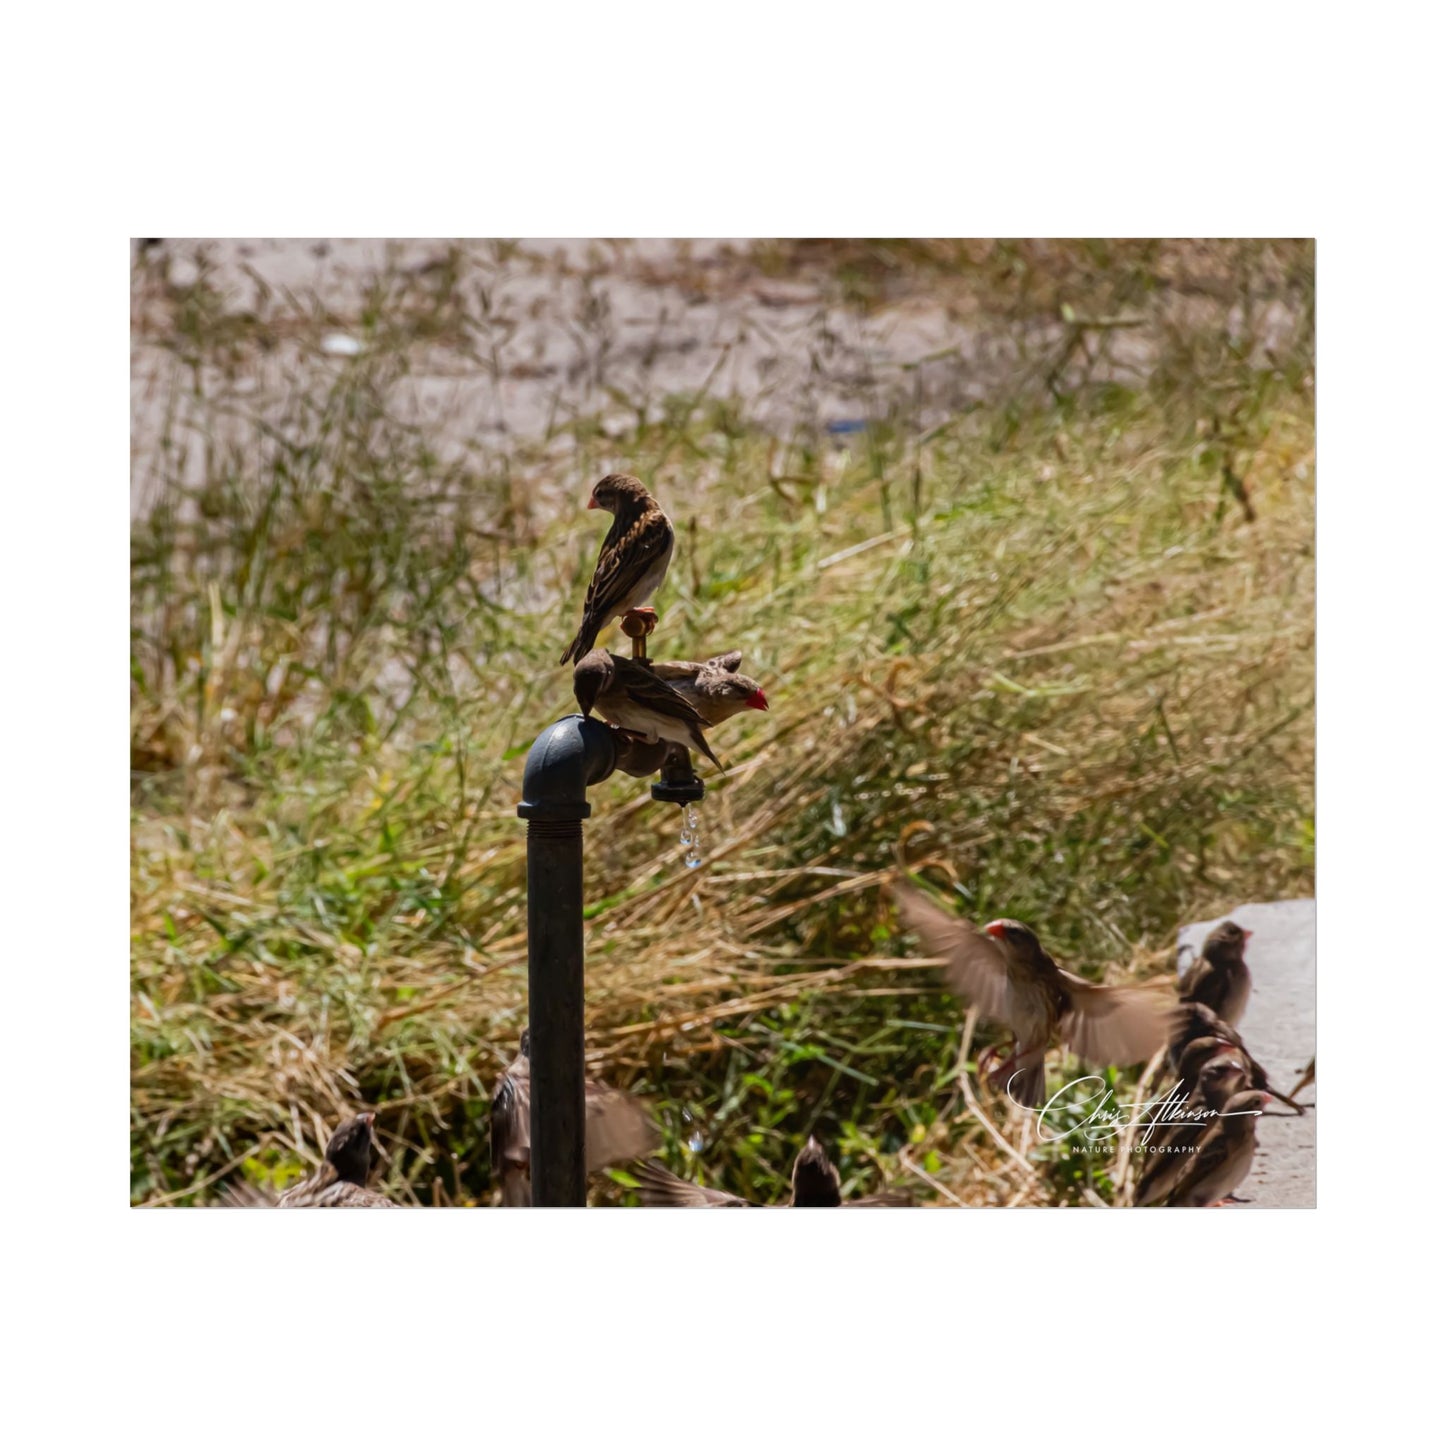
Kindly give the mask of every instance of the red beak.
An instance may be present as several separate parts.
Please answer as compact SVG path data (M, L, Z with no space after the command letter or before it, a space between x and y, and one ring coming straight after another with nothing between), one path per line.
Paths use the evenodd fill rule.
M768 704L765 695L760 687L746 698L746 705L751 708L761 710L768 710Z
M1243 937L1245 941L1251 938L1253 935L1251 930L1243 930Z
M986 926L984 931L989 935L994 938L1002 941L1004 937L1004 929L1001 922L993 922Z
M589 499L587 506L588 509L596 509L598 506L595 496L589 497Z
M363 1122L370 1128L374 1123L375 1112L367 1112L360 1116Z

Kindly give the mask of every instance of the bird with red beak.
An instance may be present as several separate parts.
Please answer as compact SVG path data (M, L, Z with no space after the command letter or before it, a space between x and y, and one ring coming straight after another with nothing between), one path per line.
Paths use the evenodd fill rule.
M894 884L893 891L904 925L919 935L930 955L945 960L948 986L987 1017L1012 1029L1015 1044L1001 1060L996 1047L987 1049L977 1062L980 1074L992 1088L1004 1087L1015 1104L1037 1109L1045 1099L1045 1062L1048 1049L1058 1039L1080 1058L1099 1065L1123 1066L1145 1061L1169 1041L1170 999L1148 989L1095 984L1059 968L1029 927L1013 919L997 919L981 929L966 920L950 915L912 888Z
M650 664L654 673L687 698L709 725L715 725L747 709L768 710L768 702L760 683L739 672L742 660L741 651L732 651L700 662L652 660Z

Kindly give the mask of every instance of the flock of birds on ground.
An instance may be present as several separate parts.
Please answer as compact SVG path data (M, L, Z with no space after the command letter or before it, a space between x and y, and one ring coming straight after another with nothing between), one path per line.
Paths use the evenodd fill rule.
M1005 1056L991 1046L975 1061L978 1078L1022 1109L1037 1111L1046 1104L1045 1059L1056 1044L1096 1067L1129 1067L1165 1055L1176 1082L1152 1121L1149 1161L1133 1187L1134 1205L1207 1206L1230 1201L1251 1170L1256 1149L1256 1121L1276 1098L1300 1115L1296 1094L1315 1079L1312 1059L1289 1095L1274 1086L1237 1031L1253 986L1244 953L1250 932L1231 920L1217 925L1180 981L1177 999L1155 987L1095 984L1059 967L1027 924L1003 918L979 927L946 911L916 888L897 881L891 889L903 923L944 966L949 988L983 1016L1011 1030L1014 1044ZM574 664L573 690L584 717L594 711L631 738L697 750L721 768L704 732L747 708L768 708L761 685L739 672L742 655L732 651L701 663L649 660L641 640L651 633L657 616L646 604L666 575L675 544L671 521L637 478L614 473L595 484L588 505L613 514L584 603L583 621L560 661ZM373 1112L348 1118L330 1138L321 1169L274 1200L279 1207L400 1207L368 1185L375 1146ZM504 1207L531 1205L530 1039L524 1029L518 1054L494 1087L491 1112L491 1163ZM659 1132L636 1097L589 1079L586 1089L586 1151L588 1172L643 1158L657 1147ZM915 1202L899 1190L845 1199L839 1173L816 1138L810 1137L795 1161L787 1207L899 1206ZM680 1178L650 1158L635 1166L641 1203L661 1207L747 1207L751 1201ZM594 645L603 628L619 617L634 642L634 657L618 656ZM274 1202L252 1187L233 1189L232 1202L256 1205Z

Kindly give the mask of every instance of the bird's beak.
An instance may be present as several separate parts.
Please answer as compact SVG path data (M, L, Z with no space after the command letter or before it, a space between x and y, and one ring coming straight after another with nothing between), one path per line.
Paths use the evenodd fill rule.
M598 503L594 495L588 499L587 509L595 509L598 507Z
M763 691L759 688L746 698L746 705L750 708L761 710L768 710L768 704Z
M365 1112L360 1117L369 1129L374 1124L375 1116L375 1112Z
M1248 941L1253 935L1252 931L1247 929L1243 931L1243 937L1245 941Z
M1003 925L997 921L986 926L984 931L990 936L1000 941L1004 939L1004 932Z

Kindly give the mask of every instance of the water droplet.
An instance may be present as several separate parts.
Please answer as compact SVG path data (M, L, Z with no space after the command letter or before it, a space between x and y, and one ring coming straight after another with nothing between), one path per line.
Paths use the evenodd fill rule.
M688 1148L695 1153L700 1153L704 1145L704 1139L701 1132L694 1132L688 1139Z
M680 840L685 849L684 860L685 866L691 869L699 867L702 861L700 849L701 845L700 820L695 805L687 803L684 807L684 822Z

